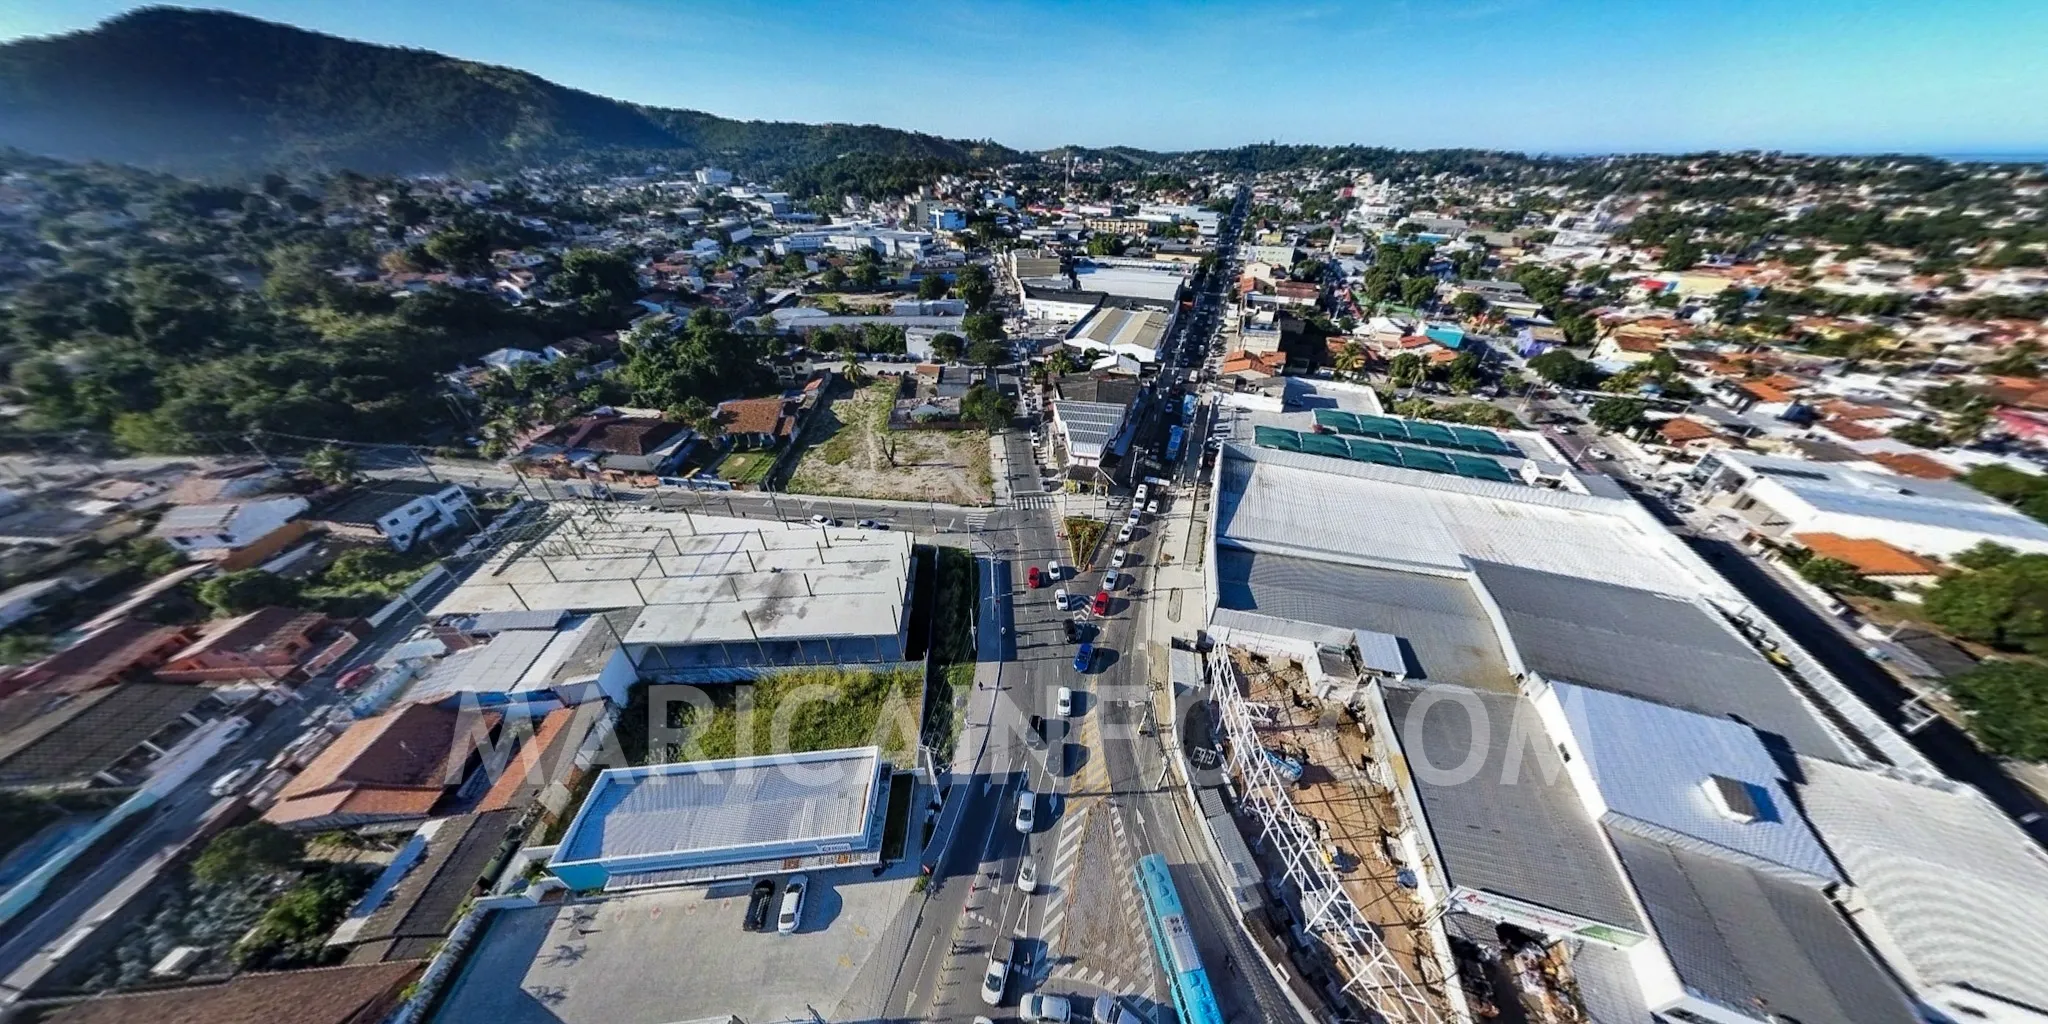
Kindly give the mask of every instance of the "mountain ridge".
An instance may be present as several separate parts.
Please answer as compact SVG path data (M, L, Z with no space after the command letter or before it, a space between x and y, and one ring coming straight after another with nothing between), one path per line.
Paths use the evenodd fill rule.
M481 169L594 154L660 154L668 159L725 163L766 176L850 155L976 165L1013 160L1018 152L986 141L958 140L885 126L736 120L701 111L637 104L563 86L523 70L455 58L428 50L358 41L229 12L147 6L109 18L91 29L0 44L0 145L67 160L100 160L198 176L238 176L272 169L412 173Z

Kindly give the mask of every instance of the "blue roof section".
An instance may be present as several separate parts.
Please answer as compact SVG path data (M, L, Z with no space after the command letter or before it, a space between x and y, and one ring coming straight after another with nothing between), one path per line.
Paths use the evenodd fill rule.
M1457 451L1467 451L1485 455L1520 457L1522 453L1498 435L1485 429L1394 417L1345 413L1337 410L1317 410L1314 415L1316 426L1344 435L1415 444Z
M1299 432L1286 429L1260 426L1254 429L1254 442L1257 446L1409 469L1505 483L1515 482L1515 476L1491 458L1355 437L1347 438L1336 434ZM1379 417L1360 416L1359 421L1384 419ZM1322 419L1324 411L1319 411L1316 418ZM1377 429L1366 423L1364 429Z

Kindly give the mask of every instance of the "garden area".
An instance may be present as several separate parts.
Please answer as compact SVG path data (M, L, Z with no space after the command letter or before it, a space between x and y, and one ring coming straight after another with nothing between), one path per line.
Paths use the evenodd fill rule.
M800 442L805 445L787 488L791 493L973 505L988 504L992 494L992 469L987 435L979 430L890 430L889 419L898 388L894 382L876 382L848 393L839 390L827 405L817 410Z
M719 477L737 485L757 485L766 478L776 461L776 451L734 451L724 457L715 469Z
M325 963L329 954L324 942L376 879L381 868L373 864L339 863L312 857L303 838L266 823L256 822L220 833L186 868L166 880L167 889L148 915L126 930L118 944L84 977L81 987L90 991L125 989L152 981L151 968L177 947L197 947L205 952L187 971L199 977L245 970L277 970Z
M1106 522L1084 517L1068 517L1063 521L1062 532L1066 539L1071 560L1075 566L1084 568L1091 564L1093 556L1108 528Z
M873 744L881 747L884 757L906 764L917 742L924 683L917 669L876 672L827 668L803 668L772 673L752 682L701 688L650 684L637 686L615 729L621 752L631 764L640 765L726 758L740 755L824 750ZM652 699L664 697L662 735L650 734Z

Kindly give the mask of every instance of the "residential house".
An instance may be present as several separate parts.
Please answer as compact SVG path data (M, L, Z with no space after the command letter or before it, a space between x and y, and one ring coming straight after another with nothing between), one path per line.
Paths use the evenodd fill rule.
M40 689L0 697L0 790L50 791L102 787L130 787L140 781L150 765L204 721L199 709L211 700L211 692L202 688L158 683L127 682L81 692L65 692Z
M311 529L311 523L297 520L309 507L308 499L294 495L234 502L177 506L165 513L151 533L193 560L217 562L230 569L241 568L264 561L302 538Z
M1928 586L1938 582L1943 571L1940 563L1876 538L1853 538L1831 533L1815 532L1794 534L1790 538L1817 557L1831 559L1845 563L1867 578L1893 586Z
M465 513L474 514L467 491L458 483L434 481L379 480L360 486L338 502L307 517L308 521L324 527L330 534L369 541L382 540L398 551L407 551L416 542L457 526Z
M423 822L472 770L500 721L499 713L453 709L430 703L415 703L354 723L281 790L275 803L264 813L264 820L291 830L308 831L364 827L390 828Z
M45 1024L361 1024L378 1024L397 1012L427 963L419 960L236 975L232 979L172 988L114 994L103 993L57 1010L42 1018Z
M4 629L36 614L51 600L72 592L75 588L74 581L68 577L58 576L28 582L0 591L0 629Z
M1658 434L1665 443L1688 452L1696 452L1733 446L1734 442L1712 427L1697 420L1684 417L1673 417L1659 427Z
M1950 480L1960 475L1956 469L1929 455L1916 452L1878 451L1870 454L1869 459L1900 475L1926 480Z
M47 693L79 693L107 687L120 682L146 678L150 671L190 644L195 634L189 627L157 624L134 618L120 618L78 639L70 645L29 664L0 670L0 696L33 688Z
M736 399L718 403L717 412L722 438L728 445L739 448L778 448L790 439L794 431L798 406L796 401L786 396L771 396L751 399Z
M271 606L231 619L210 623L195 641L172 655L154 674L165 682L239 683L252 681L295 682L304 677L300 670L338 631L338 622L321 613Z

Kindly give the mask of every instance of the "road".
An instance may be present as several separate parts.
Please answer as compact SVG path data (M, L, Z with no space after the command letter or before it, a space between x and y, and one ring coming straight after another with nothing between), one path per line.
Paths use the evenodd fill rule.
M9 926L0 944L0 994L11 995L25 979L47 961L42 951L65 936L88 910L161 851L176 847L195 833L217 801L206 793L205 773L153 810L143 826L97 863L88 873L48 896ZM349 668L375 659L404 637L419 620L417 613L410 612L395 617L326 673L299 688L296 701L277 708L214 758L219 766L256 758L269 759L305 729L301 723L308 710L332 698L334 678ZM453 586L459 575L452 573L420 598L425 605Z

